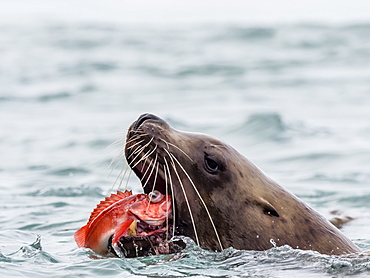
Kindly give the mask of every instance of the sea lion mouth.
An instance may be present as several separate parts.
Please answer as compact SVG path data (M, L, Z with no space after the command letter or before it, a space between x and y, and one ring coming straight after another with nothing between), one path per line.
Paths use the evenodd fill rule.
M178 253L186 247L186 243L180 238L173 238L170 240L168 240L168 232L172 231L162 231L151 235L139 236L133 236L121 237L116 245L109 244L109 252L119 257L132 258L136 257L156 255L163 254L169 254Z
M141 128L144 122L149 120L153 121L158 120L152 115L148 114L144 114L135 122L131 126L127 134L125 149L125 154L126 160L129 166L139 179L145 194L149 195L151 201L153 192L158 191L162 194L172 196L173 181L172 183L169 170L169 159L166 160L166 152L163 145L165 143L159 139L155 139L153 135L147 133ZM133 257L149 255L166 254L175 253L180 251L185 247L185 243L181 240L174 238L175 232L173 213L170 213L167 219L160 223L143 220L136 221L135 233L132 233L125 237L120 238L119 242L114 246L112 245L111 252L118 256ZM174 198L172 197L172 207L174 207Z
M144 132L144 131L140 129L144 122L149 120L154 121L163 121L159 118L150 114L143 114L139 119L132 124L127 135L125 150L125 156L129 166L140 180L143 190L147 194L156 190L165 195L171 195L171 188L168 186L169 182L169 175L166 170L166 166L169 162L164 158L166 154L162 147L165 141L157 140Z
M140 180L143 189L145 193L145 194L149 194L151 192L155 190L157 190L163 194L166 195L170 195L169 188L166 188L166 184L163 171L160 167L159 165L155 166L145 163L145 161L140 161L136 166L132 168L132 169L137 176ZM132 163L132 161L128 163ZM149 159L148 157L147 160Z
M125 154L128 165L140 180L144 192L148 194L156 190L165 195L170 195L172 200L173 214L173 234L189 236L194 239L197 245L201 245L199 231L201 230L203 234L207 236L210 231L215 237L211 236L210 241L215 250L223 250L223 246L211 212L206 202L207 193L202 196L197 185L203 178L197 177L202 175L204 167L203 163L203 159L199 159L199 153L203 158L204 154L203 136L179 131L172 128L162 119L154 115L148 114L144 114L137 119L130 127L127 134L125 149ZM197 146L192 149L187 147L187 141ZM201 151L193 154L191 150L197 150ZM212 177L207 176L206 179L212 179ZM202 220L207 218L206 223Z

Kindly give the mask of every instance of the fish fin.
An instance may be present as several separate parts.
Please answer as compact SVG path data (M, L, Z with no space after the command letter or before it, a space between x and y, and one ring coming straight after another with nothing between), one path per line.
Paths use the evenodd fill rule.
M92 212L88 221L88 223L89 223L95 219L101 212L102 211L111 205L120 200L132 195L132 191L130 191L126 190L125 192L119 191L117 191L117 194L112 194L108 197L105 197L105 200L100 202L97 206Z
M85 225L74 233L74 238L76 242L78 247L85 247L86 237L86 236L88 229L88 225Z
M121 237L127 232L130 226L134 220L132 219L130 219L126 221L117 226L117 227L112 240L112 244L116 243L119 239Z

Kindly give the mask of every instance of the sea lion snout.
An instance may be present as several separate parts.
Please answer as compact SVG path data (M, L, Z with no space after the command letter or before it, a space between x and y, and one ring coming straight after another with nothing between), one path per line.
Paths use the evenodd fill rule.
M138 119L133 123L132 129L133 131L137 131L137 130L145 121L149 120L153 120L159 122L165 122L162 119L157 116L153 114L147 113L140 115Z

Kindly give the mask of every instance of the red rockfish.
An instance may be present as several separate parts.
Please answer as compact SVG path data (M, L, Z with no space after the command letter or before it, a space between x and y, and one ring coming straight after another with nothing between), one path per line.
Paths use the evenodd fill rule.
M117 194L113 194L109 197L106 197L104 201L101 201L93 211L87 224L75 232L74 237L78 247L84 247L92 249L95 252L102 255L108 255L109 251L108 247L111 243L114 248L121 237L131 236L138 237L143 237L168 230L169 226L169 218L171 217L172 207L170 195L165 195L157 191L147 194L140 194L132 195L132 192L126 190L125 192L117 191Z

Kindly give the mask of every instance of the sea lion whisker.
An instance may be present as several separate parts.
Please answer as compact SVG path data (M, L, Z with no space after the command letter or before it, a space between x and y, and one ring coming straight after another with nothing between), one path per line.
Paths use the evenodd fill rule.
M143 141L144 143L145 139L139 140L138 139L140 138L134 138L134 140L130 139L129 141L125 142L124 147L124 149L129 150L134 148L138 145L140 145ZM133 143L132 145L128 146L129 144Z
M117 148L117 146L118 144L120 148L122 147L126 148L130 148L133 146L128 147L126 146L132 142L136 141L140 138L144 136L145 136L145 134L141 134L139 135L135 135L127 141L126 140L124 137L117 140L108 146L107 149L113 148L113 150ZM122 144L122 145L119 144L123 143Z
M123 145L126 144L126 140L123 136L122 138L120 138L112 143L107 147L106 148L107 150L117 146L118 145L123 143Z
M189 213L193 227L194 232L196 240L197 245L200 246L197 231L190 204L183 184L180 177L173 159L171 155L168 151L169 150L163 149L166 151L170 158L172 163L171 164L172 167L176 175L179 182L181 188L183 192L185 201L187 205Z
M136 155L136 151L139 149L142 149L142 145L141 147L140 145L136 147L136 149L131 152L126 158L127 162L135 153ZM137 156L133 159L132 159L131 163L129 165L135 161L135 159L139 156Z
M129 143L138 139L141 137L145 136L147 135L143 132L137 132L132 136L131 137L127 142L128 143Z
M148 157L154 153L157 147L156 145L151 151L145 154L132 166L129 167L134 168L139 164L139 163L143 161L144 165L143 163L143 167L145 165L145 161L146 161ZM145 177L145 174L144 175Z
M124 167L125 171L121 179L119 184L118 185L117 191L120 190L121 187L124 179L127 173L130 168L128 167ZM126 185L128 181L129 180L127 180ZM130 173L128 174L131 174L131 170Z
M176 212L175 199L173 187L172 179L169 166L167 161L166 158L167 157L163 157L166 167L168 174L168 179L171 189L171 193L172 191L171 197L173 206L173 225L175 225L176 221ZM166 195L168 195L167 188L168 188L167 179L166 181ZM175 233L175 228L174 226L172 233L172 237L174 237Z
M128 150L133 148L138 145L144 141L144 139L143 139L139 141L138 141L132 145L126 148ZM127 142L126 145L128 144Z
M153 136L152 138L147 144L143 145L139 145L138 144L139 144L144 141L144 139L140 141L133 145L138 145L137 147L138 148L135 148L127 158L129 159L133 154L138 153L140 154L147 146L149 146L153 139ZM137 156L132 160L135 161L137 157Z
M143 156L140 160L140 161L147 160L147 158L151 156L156 150L157 148L157 144L151 151L147 152L147 154ZM136 163L135 167L137 165Z
M112 191L118 180L121 179L121 181L122 181L128 169L128 167L122 167L122 168L119 173L114 182L111 188L111 192ZM124 172L124 175L121 174ZM122 175L122 180L121 178Z
M155 160L154 160L152 169L146 181L142 186L142 188L145 188L150 179L151 175L152 176L155 166L156 162L157 164L157 160L158 156L156 154ZM145 176L144 174L143 179ZM155 186L155 183L154 184Z
M125 159L124 151L120 151L111 161L107 167L108 168L109 168L114 164L115 164L108 175L108 179L109 178L120 162ZM120 171L111 188L110 191L112 191L118 180L121 179L117 189L118 191L121 186L123 181L129 168L130 167L128 167L124 165L122 169ZM109 146L108 148L112 147L121 143L125 141L125 138L121 138L116 141ZM138 139L138 138L143 135L138 136L136 134L134 137L129 140L129 141L133 141ZM119 146L121 150L125 148L127 143L127 142ZM124 170L124 174L122 176L122 174Z
M166 169L167 168L163 167L164 176L165 184L165 195L168 196L168 187L167 174ZM166 214L166 225L168 228L169 224L169 214ZM166 243L169 239L169 236L168 229L166 231ZM166 209L167 212L169 209L169 202L167 202ZM159 168L159 165L158 166Z
M143 174L143 175L140 180L140 181L143 185L143 181L150 168L153 161L154 160L149 160L148 166ZM143 163L144 163L143 166L144 167L147 160L145 159ZM135 164L133 168L135 168L138 163L136 164ZM142 160L139 161L139 162L140 163Z
M121 148L124 147L125 147L126 141L125 143L126 139L123 137L115 141L105 148L105 149L108 153L116 149L118 144ZM132 140L131 138L130 140Z
M122 156L124 159L124 151L122 151L126 148L126 144L123 144L113 149L117 149L118 147L119 151L118 154L111 160L107 167L108 168L110 168L115 162L118 158Z
M122 156L124 157L124 154L122 150L122 147L121 147L119 152L117 154L110 162L108 165L108 168L110 168L118 158Z
M156 171L153 184L151 192L148 204L148 209L151 202L154 190L155 190L155 187L158 175L159 166L159 162L157 162L157 166L155 167L155 164L153 164L153 167L157 169L156 170ZM157 161L157 155L156 153L155 161Z
M126 143L124 142L119 142L121 143L117 143L117 145L113 146L108 150L107 148L106 153L109 154L113 152L116 152L117 150L121 151L121 150L125 149L126 145Z
M123 157L119 154L109 163L110 164L106 167L107 169L110 168L112 169L110 171L108 175L108 179L110 177L112 173L116 168L120 161L121 161L125 158ZM110 167L114 164L112 163L115 163L114 165L114 167L111 167L113 168ZM118 161L116 160L119 159ZM116 163L114 162L118 162Z
M152 136L152 139L145 145L140 148L140 146L136 149L135 150L133 153L135 153L137 151L138 154L136 155L134 159L132 159L131 163L128 165L132 168L136 167L138 163L131 167L131 165L130 164L134 162L142 153L145 148L152 142L153 138ZM140 158L138 162L142 161L141 160Z
M114 157L110 163L107 168L110 168L115 162L114 168L113 166L110 172L109 171L108 178L109 178L112 173L116 168L121 161L125 159L125 157L123 153L121 152L117 154L116 157ZM118 161L116 160L119 159Z
M124 190L122 191L126 191L128 186L128 183L130 179L130 177L132 173L132 171L129 171L129 172L125 186Z
M174 155L170 153L170 155L177 163L192 185L195 191L199 198L205 209L209 219L213 228L219 244L222 251L224 249L221 242L218 232L215 226L214 222L206 204L203 199L194 183L191 178L187 172L181 164Z
M135 154L139 153L149 145L150 144L145 144L147 145L140 145L131 152L134 154Z
M170 148L168 147L169 145L174 147L176 148L184 154L189 160L193 162L193 160L187 153L177 146L176 145L166 141L167 140L165 140L161 138L159 139L161 140L167 144L168 149Z

